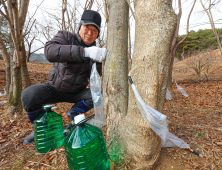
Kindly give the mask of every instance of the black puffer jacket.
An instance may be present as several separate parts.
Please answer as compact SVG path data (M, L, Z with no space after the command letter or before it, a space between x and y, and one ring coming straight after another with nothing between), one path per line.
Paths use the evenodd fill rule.
M92 64L92 60L87 57L83 58L83 48L88 46L82 41L81 37L77 34L62 30L58 32L52 40L46 42L45 46L44 53L48 61L54 62L54 64L50 71L48 75L48 80L47 82L61 92L68 93L75 93L81 90L85 89L88 84L88 78L89 80ZM102 64L97 62L97 70L101 76ZM96 46L95 42L90 46Z

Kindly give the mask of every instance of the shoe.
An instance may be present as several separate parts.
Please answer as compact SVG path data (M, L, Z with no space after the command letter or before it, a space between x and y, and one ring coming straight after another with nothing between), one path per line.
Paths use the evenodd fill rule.
M84 100L81 101L76 103L75 103L69 111L67 112L66 117L68 120L74 121L74 117L78 115L80 114L78 113L84 113L90 110L91 109L93 108L89 106L84 102Z
M40 115L46 111L44 109L40 109L32 112L28 112L26 111L27 114L29 119L32 124L33 128L34 127L33 123L36 118ZM29 136L27 136L23 142L23 144L25 144L32 143L34 140L34 129Z
M32 143L34 140L34 130L33 130L30 135L27 136L23 142L23 144L25 144Z

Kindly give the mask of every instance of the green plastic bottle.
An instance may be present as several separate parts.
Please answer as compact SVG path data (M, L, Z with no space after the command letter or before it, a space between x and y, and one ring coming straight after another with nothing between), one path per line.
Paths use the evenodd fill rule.
M56 148L58 148L63 145L64 139L63 129L63 125L62 116L52 111L51 108L55 106L49 105L45 105L43 108L45 109L45 113L41 114L34 122L34 136L35 146L36 150L40 153L46 153L55 149Z
M107 151L104 137L103 132L100 128L94 126L86 123L84 123L85 117L83 114L75 117L75 124L77 124L75 128L68 134L64 141L64 146L67 160L69 169L72 170L110 170L110 165Z

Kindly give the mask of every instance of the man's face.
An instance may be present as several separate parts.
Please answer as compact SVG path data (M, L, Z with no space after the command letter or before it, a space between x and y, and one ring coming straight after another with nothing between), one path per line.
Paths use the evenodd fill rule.
M98 30L95 26L91 25L82 25L79 31L79 34L83 41L86 45L91 45L96 39L98 35Z

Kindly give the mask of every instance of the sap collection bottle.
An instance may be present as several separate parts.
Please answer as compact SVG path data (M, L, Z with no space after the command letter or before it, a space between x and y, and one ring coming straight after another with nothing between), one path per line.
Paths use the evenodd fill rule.
M45 113L41 114L34 122L34 136L35 146L36 150L40 153L46 153L62 146L64 141L63 126L62 116L52 111L51 108L55 106L49 105L44 105L43 108L45 109Z
M94 126L86 123L86 121L85 116L82 114L75 117L75 122L76 126L73 129L67 136L64 141L64 146L67 160L69 169L72 170L84 170L82 169L89 170L110 170L110 165L107 151L104 137L103 132L100 128Z

